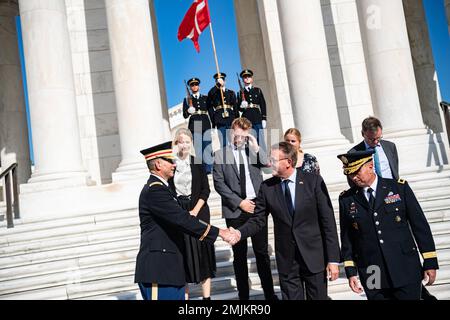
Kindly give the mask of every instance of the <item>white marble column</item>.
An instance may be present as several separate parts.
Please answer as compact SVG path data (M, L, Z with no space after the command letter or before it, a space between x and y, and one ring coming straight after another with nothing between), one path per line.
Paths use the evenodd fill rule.
M122 160L117 170L113 175L113 181L121 180L134 177L146 171L145 162L139 150L161 143L170 138L170 134L163 120L156 55L148 0L106 0L107 21L112 61L121 146Z
M293 107L295 126L302 132L304 148L309 148L345 144L349 142L341 135L332 78L320 1L302 0L278 0L278 5L283 43L286 59L286 64Z
M403 6L402 0L361 0L356 2L359 6L362 29L365 39L367 61L374 108L383 125L384 136L408 136L425 133L415 77Z
M27 76L35 165L35 170L28 184L22 186L22 191L33 191L37 190L86 185L88 177L82 163L73 74L72 59L64 0L43 0L37 1L19 0Z
M27 124L20 61L15 20L15 16L19 14L19 9L17 0L0 0L0 110L0 156L2 169L5 169L14 162L18 162L18 177L19 183L24 183L30 178L31 168L29 149Z

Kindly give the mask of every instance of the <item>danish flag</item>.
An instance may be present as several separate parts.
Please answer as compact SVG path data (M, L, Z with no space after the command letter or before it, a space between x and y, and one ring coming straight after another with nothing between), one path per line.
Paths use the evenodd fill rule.
M181 41L184 39L188 38L192 40L198 53L200 50L198 39L203 30L210 24L210 17L208 5L207 0L195 0L185 15L179 27L178 32L178 40Z

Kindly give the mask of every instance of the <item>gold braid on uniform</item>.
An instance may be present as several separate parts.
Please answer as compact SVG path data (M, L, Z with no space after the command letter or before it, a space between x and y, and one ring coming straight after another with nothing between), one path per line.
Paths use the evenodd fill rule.
M204 239L208 234L211 228L211 226L212 225L208 224L206 229L202 236L199 238L199 241L203 241Z
M344 169L344 174L347 175L351 174L355 172L364 164L372 159L372 155L369 156L364 158L363 158L349 164L347 168L346 166Z
M344 267L355 267L355 265L354 261L350 260L346 261L344 261Z
M437 254L434 250L433 252L426 252L422 254L423 258L426 259L430 259L437 258Z

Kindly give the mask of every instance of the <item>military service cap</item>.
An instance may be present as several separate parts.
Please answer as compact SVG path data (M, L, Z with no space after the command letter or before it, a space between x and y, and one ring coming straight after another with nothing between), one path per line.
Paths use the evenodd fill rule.
M368 150L364 151L357 151L339 155L338 154L337 158L342 161L343 164L344 174L347 175L357 172L364 164L372 160L372 155L373 155L375 151L373 150Z
M226 78L226 74L224 73L220 73L220 78L224 79ZM219 74L217 73L216 74L215 73L213 77L216 81L219 77Z
M199 85L201 82L199 78L194 78L196 77L189 79L187 83L190 86L195 85Z
M240 77L243 78L246 76L248 76L252 77L253 75L253 71L248 69L244 69L240 74Z
M162 158L170 160L174 159L174 156L172 150L172 143L173 142L169 141L140 151L144 156L146 161L153 160L153 159Z

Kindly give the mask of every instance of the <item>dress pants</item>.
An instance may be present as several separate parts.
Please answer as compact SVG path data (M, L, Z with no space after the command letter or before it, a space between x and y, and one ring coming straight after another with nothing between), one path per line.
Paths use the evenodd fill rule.
M288 274L279 274L280 284L283 300L305 300L305 295L307 300L328 300L327 291L327 283L326 270L318 273L311 273L308 269L298 249L296 249L295 258L291 270Z
M267 225L255 235L251 237L253 249L255 255L258 274L259 275L266 300L278 299L275 296L271 271L271 265L268 250L268 229ZM232 247L234 258L233 263L240 300L249 300L249 281L248 276L247 253L248 247L246 238ZM236 229L243 225L249 218L250 214L244 213L235 219L226 219L227 227L232 227Z
M368 300L420 300L421 296L422 285L420 280L420 282L411 284L398 288L394 288L374 289L369 290L366 288L364 288Z

